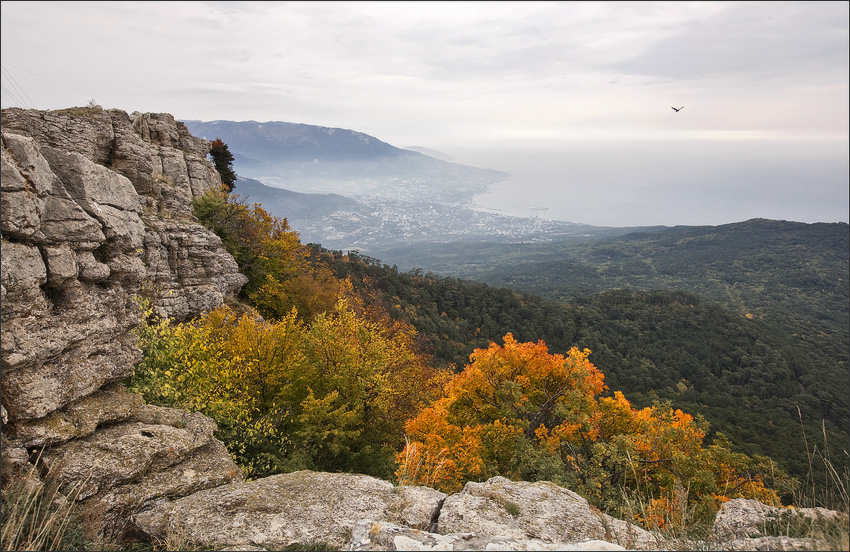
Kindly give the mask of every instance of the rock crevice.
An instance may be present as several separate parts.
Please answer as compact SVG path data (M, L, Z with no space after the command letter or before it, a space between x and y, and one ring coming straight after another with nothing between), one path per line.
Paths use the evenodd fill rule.
M435 508L431 518L429 522L427 530L433 533L438 532L440 515L442 511L443 506L445 502L446 498L441 498Z

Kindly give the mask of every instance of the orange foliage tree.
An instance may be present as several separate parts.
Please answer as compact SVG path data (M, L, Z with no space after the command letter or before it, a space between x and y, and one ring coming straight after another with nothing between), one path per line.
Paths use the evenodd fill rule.
M517 480L550 480L577 490L598 506L622 514L624 492L638 495L644 506L637 517L648 526L712 515L722 501L742 495L778 505L778 497L762 476L770 461L733 453L722 436L709 447L703 447L707 424L665 403L638 410L619 392L604 397L604 375L587 359L591 351L573 348L564 355L549 353L545 343L519 343L508 333L503 346L493 343L472 353L469 364L449 382L443 395L406 424L408 443L398 455L397 477L406 482L431 485L449 493L459 491L466 482L501 475Z

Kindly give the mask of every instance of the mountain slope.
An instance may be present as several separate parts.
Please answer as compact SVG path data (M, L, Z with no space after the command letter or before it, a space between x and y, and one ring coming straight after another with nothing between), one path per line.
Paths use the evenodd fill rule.
M449 155L441 151L423 147L417 146L408 146L403 149L418 152L431 157L445 161L450 162L455 160Z
M821 435L826 436L832 461L839 470L845 469L848 408L846 390L850 384L846 358L790 336L788 329L769 318L783 319L779 312L763 318L745 316L723 305L681 291L608 291L560 303L473 281L424 274L420 269L405 274L370 257L336 255L332 263L340 275L351 275L356 283L364 281L381 290L398 315L410 319L427 347L440 359L463 367L475 347L485 347L510 332L521 342L544 340L552 352L563 352L574 346L592 349L591 360L605 375L610 389L621 390L637 406L649 406L653 400L670 400L674 406L692 414L702 414L711 425L712 432L724 432L738 450L751 454L767 454L803 482L810 470L801 422L811 446L816 442L822 452ZM820 482L826 475L823 464L812 467Z
M210 140L219 136L228 144L231 151L238 152L250 158L266 161L279 161L280 153L286 151L286 161L297 162L311 162L315 159L330 161L362 159L373 159L377 157L406 157L408 153L415 154L390 145L371 136L352 130L276 121L262 123L254 121L238 122L222 120L207 122L192 120L183 121L193 134Z
M338 194L313 194L296 192L289 190L267 186L256 180L239 176L235 184L234 193L243 196L248 204L259 203L271 214L289 219L291 225L295 222L305 221L310 218L325 216L333 212L344 209L366 209L356 201Z
M476 209L472 198L508 175L502 172L443 161L416 151L400 149L365 134L349 130L280 122L189 121L184 122L194 134L210 139L221 138L234 156L234 169L240 177L256 183L237 185L237 192L250 191L273 215L289 218L305 240L333 249L353 249L373 253L376 249L422 242L444 242L464 239L503 242L552 240L556 238L585 239L589 236L623 234L627 229L598 228L587 225L533 218L512 217ZM314 194L310 198L327 197L328 202L316 201L292 193ZM272 193L274 188L288 190L285 194ZM345 202L340 196L357 201Z
M452 163L433 158L418 152L395 147L374 137L352 130L283 122L254 122L215 121L209 122L186 120L185 124L194 135L210 139L221 138L235 157L234 168L241 176L258 179L265 184L306 192L331 192L351 196L361 193L380 193L393 199L435 200L441 202L467 201L476 193L484 192L489 185L509 176L503 172Z
M441 244L382 251L384 259L405 269L425 266L437 273L508 287L559 301L569 301L588 294L619 288L684 290L724 304L736 312L762 317L776 311L813 321L847 325L850 296L848 285L850 234L846 223L813 224L755 219L746 222L710 227L676 227L588 241L568 240L537 244Z

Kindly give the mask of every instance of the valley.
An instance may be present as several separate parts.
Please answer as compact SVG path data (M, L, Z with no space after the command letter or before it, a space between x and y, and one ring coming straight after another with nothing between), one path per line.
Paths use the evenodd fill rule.
M834 459L842 457L848 417L850 280L850 241L846 224L808 224L760 219L719 226L601 227L534 217L523 218L477 209L471 198L504 174L455 164L383 145L379 156L362 150L365 143L375 151L376 139L353 134L348 152L337 142L330 152L323 149L323 137L346 133L301 125L297 132L310 134L310 153L281 147L275 155L240 133L222 138L243 140L249 151L235 157L255 161L233 165L241 176L235 190L248 203L259 202L274 216L285 217L301 238L341 278L351 277L355 285L376 286L395 317L410 321L436 361L462 367L474 349L500 340L508 332L525 341L543 340L556 352L575 346L588 347L611 385L640 407L667 400L675 407L704 417L713 434L722 433L730 438L736 451L769 456L801 481L826 475L821 465L811 466L804 440L822 434L827 441L819 447ZM272 171L274 184L287 183L291 191L266 185L254 176Z

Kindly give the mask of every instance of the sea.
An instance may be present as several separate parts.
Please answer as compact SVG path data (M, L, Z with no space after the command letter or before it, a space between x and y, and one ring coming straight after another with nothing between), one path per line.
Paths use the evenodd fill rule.
M448 152L458 163L506 171L510 177L491 186L488 191L474 197L475 209L522 217L537 217L602 226L717 225L759 218L805 222L848 222L850 211L848 144L846 139L786 139L717 139L586 141L571 139L562 141L501 143L493 146L455 146Z

